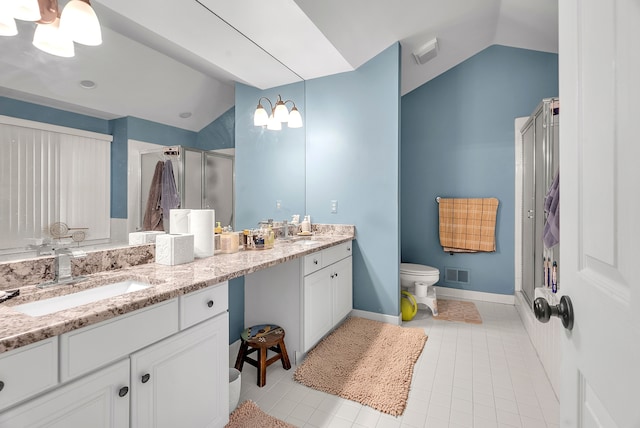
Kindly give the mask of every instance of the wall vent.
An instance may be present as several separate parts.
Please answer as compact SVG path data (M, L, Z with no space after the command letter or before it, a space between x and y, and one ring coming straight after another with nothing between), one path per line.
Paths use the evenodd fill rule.
M462 283L466 284L470 283L470 272L468 269L454 268L445 267L445 282Z

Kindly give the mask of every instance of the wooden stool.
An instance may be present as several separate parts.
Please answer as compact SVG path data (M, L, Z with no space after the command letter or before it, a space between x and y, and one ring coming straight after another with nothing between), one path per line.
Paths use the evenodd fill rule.
M284 341L285 333L284 329L276 325L266 324L249 327L241 333L241 344L236 361L235 366L237 370L241 371L245 361L257 368L257 385L262 388L266 383L266 367L281 359L284 370L289 370L291 366ZM267 349L277 353L267 360ZM252 352L257 352L258 356L257 360L248 357Z

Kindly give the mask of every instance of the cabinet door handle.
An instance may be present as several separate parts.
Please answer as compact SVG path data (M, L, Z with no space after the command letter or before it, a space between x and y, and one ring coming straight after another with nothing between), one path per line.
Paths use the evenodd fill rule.
M141 378L141 382L143 383L147 383L148 382L150 378L150 374L148 373L144 374Z
M347 251L351 251L351 247L347 247Z
M120 389L118 393L119 397L124 397L128 394L129 388L126 386L125 386L121 388Z
M207 303L207 306L210 308L214 306L214 302L213 300L209 300Z
M337 271L334 275L335 275L336 278L338 275Z
M0 391L2 391L5 385L3 381L0 381Z
M316 266L318 263L318 261L314 259L313 262Z
M331 274L330 277L331 278L333 279L335 275L336 274Z

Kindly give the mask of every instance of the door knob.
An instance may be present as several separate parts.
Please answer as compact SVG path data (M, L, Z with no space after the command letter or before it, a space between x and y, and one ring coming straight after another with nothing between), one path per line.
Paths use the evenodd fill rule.
M564 327L569 330L572 330L574 319L574 313L571 300L568 296L562 296L558 305L552 306L548 304L547 300L541 297L535 299L533 306L534 312L536 317L539 321L544 323L548 322L552 315L560 318Z

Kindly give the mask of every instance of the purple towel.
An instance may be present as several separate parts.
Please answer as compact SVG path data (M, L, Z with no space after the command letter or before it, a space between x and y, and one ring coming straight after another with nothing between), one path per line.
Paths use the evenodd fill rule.
M173 170L172 163L169 159L164 162L164 168L162 176L162 189L160 205L161 205L163 215L163 219L165 223L165 230L169 230L168 226L169 224L169 210L172 209L180 208L180 197L178 193Z
M551 248L559 243L559 172L556 172L553 182L548 191L545 197L544 204L544 209L547 214L547 216L543 232L543 241L546 248Z

